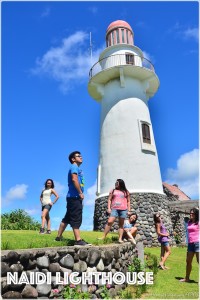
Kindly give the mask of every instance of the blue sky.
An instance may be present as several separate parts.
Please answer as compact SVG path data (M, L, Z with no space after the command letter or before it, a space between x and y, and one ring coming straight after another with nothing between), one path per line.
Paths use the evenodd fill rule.
M193 199L199 199L198 188L198 159L199 155L198 132L198 78L199 64L198 60L199 14L198 2L137 2L133 1L123 2L53 2L35 2L1 2L2 26L2 176L2 213L17 209L24 209L39 222L41 213L39 197L46 178L52 178L55 183L55 189L61 197L51 211L52 228L57 229L65 211L65 197L67 190L68 154L75 150L80 150L84 160L82 167L84 171L86 186L84 205L84 214L82 230L92 230L93 215L96 186L96 171L98 163L100 127L100 104L94 101L87 92L88 76L91 66L98 61L99 54L105 47L105 32L110 23L120 19L129 23L134 32L135 44L153 64L160 81L159 90L149 102L149 106L161 171L162 180L172 184L177 183L182 190ZM90 56L90 31L92 35L92 62Z

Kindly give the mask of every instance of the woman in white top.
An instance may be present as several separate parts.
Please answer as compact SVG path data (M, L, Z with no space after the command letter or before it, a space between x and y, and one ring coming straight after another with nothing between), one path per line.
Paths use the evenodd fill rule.
M50 227L51 225L50 221L50 217L49 213L51 209L53 204L55 204L59 197L55 190L54 189L54 183L52 179L47 179L45 183L45 187L42 192L40 196L40 200L42 205L42 217L41 215L42 220L42 224L40 230L40 234L44 234L45 232L44 231L45 222L47 222L47 231L46 233L49 234L51 233ZM51 197L52 193L55 197L55 198L53 202L51 201Z

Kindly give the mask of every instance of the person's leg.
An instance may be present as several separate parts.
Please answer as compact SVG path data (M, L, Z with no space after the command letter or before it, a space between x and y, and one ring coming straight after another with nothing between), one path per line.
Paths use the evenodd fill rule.
M182 282L189 282L190 279L189 279L192 268L192 261L194 256L194 252L187 252L186 261L186 274L185 278L180 280Z
M135 226L131 228L130 232L133 238L134 237L135 239L137 231L137 226L136 228Z
M48 209L44 208L42 212L42 216L41 217L42 221L42 225L41 226L43 230L45 225L46 219L46 217L48 213Z
M168 257L171 253L171 249L169 245L165 245L167 246L164 246L164 255L162 259L162 263L164 267L166 261Z
M199 252L196 252L196 258L198 265L199 263Z
M50 219L49 210L48 213L46 215L47 229L49 232L51 228L51 223Z
M165 245L161 244L161 250L160 261L159 266L163 269L164 269L164 265L163 261L165 252L164 246Z
M119 242L123 243L122 236L123 236L124 228L123 230L124 220L126 218L123 218L119 217Z
M110 229L114 222L116 218L117 217L111 217L113 216L109 217L108 221L105 227L102 239L105 239L110 230Z
M68 224L63 222L63 220L60 224L59 229L57 235L58 238L61 238L63 233L66 228Z
M73 231L76 242L77 241L81 240L80 234L80 230L77 228L73 228Z

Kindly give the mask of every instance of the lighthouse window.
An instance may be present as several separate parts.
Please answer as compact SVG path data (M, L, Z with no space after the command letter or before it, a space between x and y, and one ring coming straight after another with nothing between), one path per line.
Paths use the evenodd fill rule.
M143 142L146 143L151 144L150 133L150 129L148 125L144 123L142 124L142 128Z
M124 29L121 29L122 37L122 43L125 43L124 36Z
M117 38L117 43L121 42L119 40L119 29L116 30Z
M132 54L126 54L126 64L130 64L134 65L134 55Z

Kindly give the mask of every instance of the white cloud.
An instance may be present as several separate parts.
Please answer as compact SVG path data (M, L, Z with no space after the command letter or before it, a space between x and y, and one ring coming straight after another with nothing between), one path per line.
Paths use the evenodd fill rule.
M34 209L25 209L25 210L30 216L37 215L41 214L41 209L37 208L39 209L36 208Z
M199 29L197 28L190 28L186 29L184 32L183 30L183 35L185 39L193 39L198 42L199 38Z
M94 207L96 196L97 184L97 180L92 186L88 188L85 194L84 204L88 206L93 205Z
M41 14L42 19L43 18L49 16L50 14L50 8L48 7L47 6Z
M190 152L181 155L177 162L177 166L175 169L171 168L170 167L167 171L167 178L168 179L164 180L170 184L174 184L174 183L178 184L179 188L190 197L194 199L200 198L199 197L199 149L195 149Z
M83 31L79 31L66 38L64 38L59 46L50 48L41 58L37 58L36 63L36 67L31 70L31 74L42 76L40 75L47 76L53 79L59 83L59 87L62 92L66 94L69 90L73 89L76 85L88 80L89 71L92 65L98 61L99 57L100 50L93 51L92 62L90 57L89 48L89 34Z
M60 183L56 181L54 181L54 187L55 185L54 189L58 194L61 198L61 196L66 196L67 192L67 186L63 185Z
M91 6L87 9L91 12L92 12L92 14L96 15L98 11L98 10L97 6Z
M168 29L167 33L171 34L175 34L175 36L185 40L193 40L197 42L199 41L199 31L198 27L189 27L185 28L187 27L183 25L181 25L178 21L174 26Z
M12 187L7 191L5 196L3 197L2 198L2 203L5 204L10 204L10 202L11 202L18 199L25 199L26 197L28 186L29 185L23 184L17 184L13 187Z

